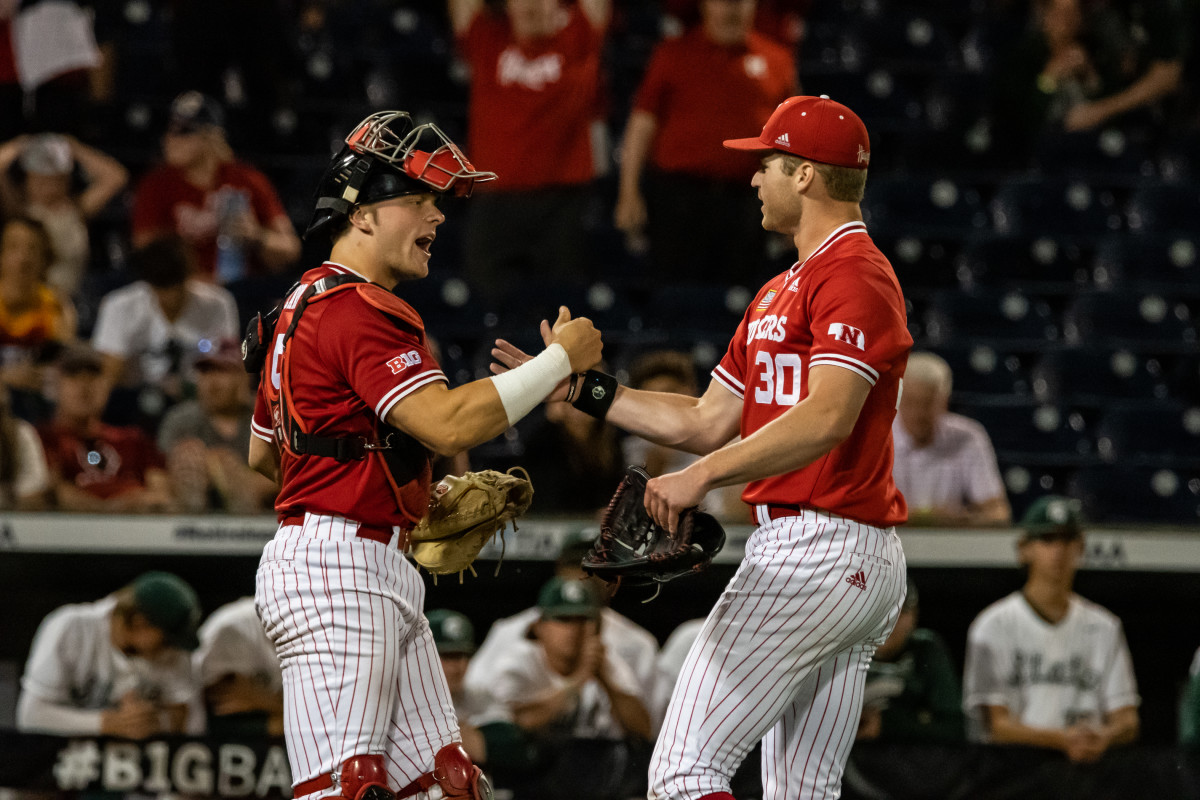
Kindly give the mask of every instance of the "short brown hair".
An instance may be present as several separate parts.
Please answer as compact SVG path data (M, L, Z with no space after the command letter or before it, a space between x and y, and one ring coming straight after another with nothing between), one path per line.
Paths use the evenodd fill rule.
M781 153L783 161L781 168L786 175L793 175L802 163L809 161L824 180L830 199L847 202L861 202L864 196L867 173L866 169L842 167L804 159L794 155Z
M680 383L694 388L698 387L694 361L688 353L672 350L657 350L643 354L631 365L629 383L632 388L641 388L652 379L660 377L672 377Z

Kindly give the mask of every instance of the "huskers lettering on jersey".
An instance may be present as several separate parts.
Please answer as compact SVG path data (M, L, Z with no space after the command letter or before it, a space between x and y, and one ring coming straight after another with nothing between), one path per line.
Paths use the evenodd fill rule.
M361 437L375 442L377 427L397 402L430 383L447 380L428 348L425 332L414 310L410 316L418 325L401 324L368 303L358 292L350 289L310 303L287 346L293 415L303 421L305 432L326 437ZM339 463L334 458L308 455L295 456L282 447L281 486L275 509L282 516L307 512L345 517L369 525L410 525L423 515L428 504L429 466L397 494L392 490L379 451L370 451L366 458ZM329 262L303 275L300 287L287 299L275 332L275 341L260 384L251 431L260 438L275 443L284 336L303 288L324 277L353 271Z
M809 372L813 366L834 366L852 371L872 386L850 438L816 461L796 471L751 482L742 497L749 504L793 504L820 509L884 528L907 520L907 507L892 479L893 444L891 430L912 339L908 332L902 294L891 265L874 245L861 221L840 226L805 260L765 284L749 307L724 357L711 375L743 401L741 436L749 436L807 397Z

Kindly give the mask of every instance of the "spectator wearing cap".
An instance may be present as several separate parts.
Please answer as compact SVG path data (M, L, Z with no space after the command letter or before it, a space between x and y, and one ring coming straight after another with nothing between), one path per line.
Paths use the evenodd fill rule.
M526 773L538 763L538 750L525 733L513 721L510 711L495 698L488 689L466 687L465 677L469 662L476 649L474 627L469 619L461 613L445 609L433 609L426 614L459 721L463 745L474 762L492 773L509 776Z
M168 125L162 141L164 163L143 176L135 192L132 214L132 243L136 249L164 236L179 235L194 251L197 276L228 285L252 276L280 272L296 261L300 253L300 241L275 189L265 175L251 165L236 159L225 137L223 110L215 100L197 92L184 92L172 102ZM218 275L218 255L223 259Z
M27 216L42 223L50 236L54 258L47 271L46 282L65 296L76 297L90 258L88 222L99 214L128 183L128 171L114 158L69 136L53 133L23 135L0 145L0 199L6 214ZM75 189L77 175L81 188Z
M158 420L168 407L182 399L192 378L194 361L226 340L238 339L240 332L236 302L228 290L192 276L193 255L189 247L178 236L170 235L152 241L130 255L130 270L139 279L106 295L101 301L91 343L103 355L105 378L118 394L113 406L139 411L143 418ZM112 417L131 422L134 418Z
M191 657L197 684L202 688L208 735L220 737L242 737L283 736L283 703L282 672L274 644L266 637L251 595L218 607L200 626L198 632L199 645Z
M1095 762L1111 747L1134 741L1139 731L1139 699L1131 658L1119 619L1109 611L1073 593L1074 577L1083 553L1083 529L1076 501L1052 494L1035 501L1020 523L1023 531L1017 546L1019 562L1026 571L1025 586L981 611L968 630L964 685L964 710L967 716L969 737L977 741L1048 748L1062 751L1071 762Z
M158 429L158 447L165 456L173 490L182 510L192 513L215 510L246 514L268 511L272 508L276 489L274 483L248 466L245 450L250 436L250 422L253 409L247 376L241 359L239 342L230 339L211 344L197 356L193 367L196 397L177 404L166 413Z
M527 638L517 641L496 658L492 683L494 696L509 708L517 725L548 740L565 737L619 740L629 737L645 740L651 737L651 722L647 707L639 697L636 677L623 661L610 655L600 635L601 603L599 590L592 582L554 577L543 586L538 597L539 618L530 626Z
M63 606L50 613L39 625L24 672L15 718L19 730L64 735L105 735L139 740L162 735L200 732L204 721L194 705L196 692L189 653L196 648L201 611L194 589L179 577L166 572L147 572L102 600Z
M892 428L894 442L893 479L909 505L909 525L1001 526L1011 524L1011 511L992 443L984 427L976 421L948 410L953 377L948 363L935 353L910 353L897 413Z
M885 642L877 648L866 678L864 707L856 739L900 743L956 743L964 739L961 691L957 669L944 640L933 630L917 627L919 603L916 584L909 577L905 599L894 629Z
M600 611L600 638L606 653L622 662L635 677L638 696L647 708L657 712L655 686L659 648L657 640L651 633L622 614L607 606L607 593L602 591L603 581L586 575L581 566L582 559L591 549L592 538L581 538L564 544L555 565L555 575L565 580L584 580L593 584L603 605ZM511 616L496 620L489 629L483 643L470 661L465 678L466 685L474 690L491 691L497 660L520 642L527 641L532 627L542 615L540 607L534 606ZM656 725L662 720L655 713L654 721Z
M37 422L42 412L40 398L45 378L44 367L61 345L75 337L75 317L73 305L45 282L46 272L53 258L49 234L41 223L26 217L14 217L5 221L0 229L0 380L14 392L14 406L18 414Z
M465 265L473 287L497 308L518 294L522 280L571 277L584 281L592 268L584 222L589 215L600 150L608 148L603 136L602 59L604 42L611 16L612 0L506 0L498 5L479 0L447 0L448 11L459 52L472 73L468 110L468 150L477 163L486 164L500 176L499 182L482 185L474 197L464 245Z
M754 172L754 157L722 148L722 141L740 132L746 119L766 119L778 104L798 91L795 61L789 48L753 30L757 0L699 0L700 23L678 37L661 42L653 52L625 129L620 160L620 184L613 220L619 229L636 238L646 231L654 273L664 279L725 282L731 262L757 268L765 264L767 235L762 226L759 200L746 184L746 175Z
M174 503L162 457L153 441L137 426L111 426L100 419L110 394L102 375L102 360L97 352L84 345L75 345L62 352L54 372L53 393L55 400L54 418L38 430L50 465L55 503L60 510L122 513L171 511Z

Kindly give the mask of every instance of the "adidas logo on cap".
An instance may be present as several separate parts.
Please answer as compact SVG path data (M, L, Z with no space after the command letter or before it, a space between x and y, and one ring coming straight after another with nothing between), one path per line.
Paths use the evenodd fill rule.
M789 146L790 144L788 134L787 132L784 132L776 139L775 143L778 145Z

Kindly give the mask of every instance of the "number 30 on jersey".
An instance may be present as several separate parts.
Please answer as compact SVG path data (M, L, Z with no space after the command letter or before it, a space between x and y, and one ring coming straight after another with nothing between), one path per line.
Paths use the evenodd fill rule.
M759 404L774 404L782 406L794 406L800 401L802 389L802 361L800 355L795 353L779 353L775 354L759 351L755 358L756 367L760 369L754 392L755 402Z

